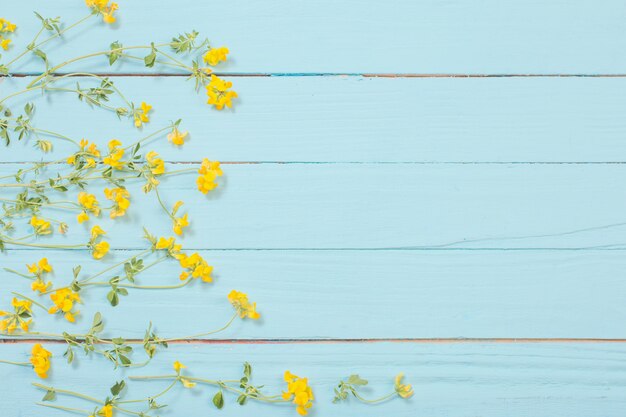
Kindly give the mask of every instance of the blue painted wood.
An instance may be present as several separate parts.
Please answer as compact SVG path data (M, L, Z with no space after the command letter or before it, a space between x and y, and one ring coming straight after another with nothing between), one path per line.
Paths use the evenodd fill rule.
M86 288L81 295L85 303L78 307L82 314L74 325L36 308L34 331L86 332L96 311L105 316L107 336L141 338L150 320L161 337L189 335L218 328L229 320L233 310L225 297L231 289L245 290L263 315L261 322L237 321L229 330L211 337L222 339L311 339L432 338L622 338L626 313L622 307L626 289L621 275L626 266L624 251L476 251L200 251L214 267L215 283L195 282L184 288L164 291L130 289L130 295L122 298L118 307L111 307L105 297L109 287ZM51 279L57 286L69 285L72 278L71 269L78 264L82 265L82 278L103 270L130 254L117 252L109 261L95 262L84 253L70 255L62 251L12 251L0 257L0 265L20 271L45 254L55 269ZM137 276L138 285L170 285L178 283L179 265L169 260ZM3 279L0 309L6 308L13 291L31 296L47 305L51 304L48 297L36 297L30 289L30 281L0 272ZM120 267L98 279L105 282L122 272ZM180 320L187 315L203 319ZM305 311L295 320L292 312Z
M74 94L53 94L46 100L37 100L39 92L8 100L16 113L30 100L38 105L33 123L37 127L58 132L77 139L86 137L102 145L115 136L129 143L168 124L172 119L183 118L182 126L190 132L188 143L181 149L173 147L163 136L150 143L150 147L160 152L168 161L197 161L202 154L222 161L401 162L617 162L625 161L626 120L623 116L626 105L626 78L489 78L471 79L319 77L241 77L231 78L240 94L235 110L218 112L206 106L205 94L194 94L192 83L179 78L121 77L114 80L129 99L137 102L146 101L154 106L152 121L140 132L128 122L119 122L114 114L89 107L77 100ZM48 156L32 151L32 143L12 144L13 161L28 161L62 157L75 149L61 141L55 141L55 152ZM2 95L24 88L32 78L0 80L0 91ZM78 82L84 87L91 84L83 77L60 83L71 88Z
M620 0L515 1L482 0L477 2L396 0L389 2L334 1L326 0L315 2L280 0L252 3L179 1L156 5L150 0L120 1L119 24L111 28L99 22L67 36L72 48L60 48L58 44L52 44L53 62L58 63L70 56L106 49L112 41L119 40L128 45L167 41L182 31L199 30L217 46L226 45L231 49L232 62L220 70L241 73L442 73L481 74L580 73L626 73L626 59L618 52L625 49L626 12ZM36 10L46 16L62 16L64 21L72 22L87 14L86 8L73 0L50 3L27 0L11 5L4 13L20 26L16 42L26 45L38 27L31 11ZM110 71L103 59L79 68L89 70ZM122 72L145 72L139 65L122 65L111 70ZM32 65L32 61L20 69L27 71L38 71L41 64Z
M128 375L172 374L171 364L178 359L189 367L184 371L199 377L241 378L242 363L247 360L253 364L253 382L266 385L268 392L283 389L282 374L285 369L302 376L309 376L316 400L311 416L434 416L439 417L476 415L494 417L510 413L547 417L621 416L626 402L625 346L621 344L501 344L419 344L413 343L325 344L233 345L174 345L158 354L149 367L115 372L100 359L78 358L80 363L70 368L62 362L62 345L47 346L54 354L54 368L45 384L79 390L96 397L105 398L114 382ZM0 365L0 387L6 400L3 405L4 415L19 416L44 415L53 417L70 415L59 411L42 409L33 404L43 397L44 392L27 386L37 380L30 369ZM367 395L383 395L391 388L393 375L402 371L406 372L407 381L412 382L416 393L408 402L399 399L376 406L363 406L351 400L348 404L331 404L332 390L340 377L358 373L370 380L371 387L366 390ZM216 389L208 387L188 389L177 387L167 398L168 407L158 414L165 416L217 414L210 400ZM243 408L235 404L233 397L227 396L225 408L218 413L222 416L296 416L293 406L256 404L251 402ZM168 385L162 381L150 383L129 383L127 399L156 394ZM26 360L30 345L3 345L3 351L15 358ZM88 403L59 396L55 404L83 407Z
M183 241L185 247L201 249L430 249L523 248L612 249L624 247L624 216L626 200L622 192L626 171L626 165L489 165L341 164L241 164L226 165L221 187L206 196L196 191L195 173L164 178L159 188L168 207L180 199L185 201L192 224ZM127 216L116 221L104 217L98 222L106 232L113 248L140 249L146 248L142 227L146 226L155 235L173 235L170 222L152 194L144 194L141 190L142 182L130 186L132 204ZM53 210L55 219L67 221L71 228L58 242L73 244L87 242L89 225L76 225L75 213ZM15 237L25 236L31 229L27 219L15 222ZM0 167L0 175L17 171L17 165L5 164ZM43 244L55 241L49 236L38 239ZM193 166L186 165L168 165L167 170ZM92 190L103 198L102 193L94 186ZM74 199L70 192L65 198Z

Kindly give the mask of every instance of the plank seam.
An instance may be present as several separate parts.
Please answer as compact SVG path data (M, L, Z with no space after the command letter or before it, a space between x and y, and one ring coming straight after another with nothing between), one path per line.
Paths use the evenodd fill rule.
M251 344L329 344L342 343L346 344L367 343L403 343L426 344L468 344L483 343L496 344L535 343L539 344L544 343L614 343L619 344L626 343L626 339L612 338L463 338L361 338L293 339L194 339L171 341L167 344L202 344L213 345L232 344L236 345ZM29 344L36 343L65 344L66 340L57 340L42 338L17 339L13 338L1 338L0 344ZM136 344L143 343L143 339L124 339L128 343ZM81 343L81 339L76 339Z

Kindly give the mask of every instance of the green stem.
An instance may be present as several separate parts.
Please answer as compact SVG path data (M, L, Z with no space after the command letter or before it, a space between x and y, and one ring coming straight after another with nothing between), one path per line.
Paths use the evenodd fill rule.
M29 301L41 308L47 312L48 310L49 309L36 301L28 297L16 292L12 292L13 295L20 297Z
M371 404L379 403L387 400L397 395L395 391L389 394L379 398L369 400L359 395L356 391L357 390L352 390L352 394L358 399L362 402L366 403Z
M229 321L221 328L220 329L209 332L202 333L181 337L176 338L160 339L159 341L163 342L180 341L180 340L193 339L213 334L218 333L228 328L238 316L238 313L235 313Z
M10 364L14 365L23 366L32 366L31 363L27 362L17 362L5 360L0 360L0 363Z

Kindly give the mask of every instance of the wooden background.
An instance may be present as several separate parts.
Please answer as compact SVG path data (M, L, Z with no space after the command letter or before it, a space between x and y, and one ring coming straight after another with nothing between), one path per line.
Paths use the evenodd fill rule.
M148 368L117 372L101 358L80 358L72 368L62 363L62 344L46 344L56 357L49 383L104 398L115 380L128 375L169 373L174 359L184 362L195 376L238 377L244 359L254 364L254 381L279 390L284 369L310 378L317 398L314 417L363 416L622 416L626 406L625 271L626 229L626 2L615 0L463 0L320 1L270 0L246 2L120 0L119 25L89 24L46 48L52 61L104 49L116 39L127 45L166 41L180 32L198 29L217 46L228 45L232 58L220 69L240 94L233 111L216 112L178 75L126 64L109 67L103 58L71 68L111 75L132 101L147 101L155 107L150 128L155 129L180 116L192 136L183 149L174 149L163 139L151 145L173 164L198 163L203 156L225 162L223 187L207 198L195 191L194 176L173 177L163 182L163 194L170 205L182 196L194 222L184 245L199 250L216 268L217 282L166 292L133 292L114 309L107 305L104 290L86 293L82 320L72 328L54 317L37 315L37 330L86 330L95 311L103 312L110 336L141 337L150 319L162 335L180 335L218 327L232 314L225 295L234 287L250 294L264 316L260 323L239 322L215 340L175 345L159 353ZM113 115L90 109L72 97L60 95L37 101L37 124L103 144L109 139L136 140L138 133ZM144 223L160 235L170 229L151 197L135 192L128 219L102 223L115 250L105 263L112 264L145 247L140 230ZM162 416L294 416L292 406L236 405L231 396L220 413L209 403L213 389L180 390L166 400L173 407ZM378 405L331 404L332 389L341 377L357 372L372 382L371 396L390 390L394 373L405 371L416 392L413 398ZM33 405L43 394L29 385L35 378L30 369L1 365L0 374L3 416L65 416ZM32 10L71 22L87 13L81 1L40 2L29 0L4 5L2 15L19 25L15 44L26 44L38 28ZM100 266L81 251L10 250L0 256L0 266L19 269L45 255L55 266L55 282L70 282L73 264L92 271ZM40 157L28 143L0 149L0 174L5 175ZM41 68L34 59L19 67L20 77L0 80L2 96L28 83ZM0 346L0 358L27 360L31 344L5 338ZM179 268L170 262L141 276L141 282L176 282ZM11 291L27 291L29 282L3 273L2 298L8 304ZM162 383L131 384L128 397L157 392ZM64 241L82 243L86 231L74 225ZM60 144L49 159L69 151ZM36 96L14 100L19 106Z

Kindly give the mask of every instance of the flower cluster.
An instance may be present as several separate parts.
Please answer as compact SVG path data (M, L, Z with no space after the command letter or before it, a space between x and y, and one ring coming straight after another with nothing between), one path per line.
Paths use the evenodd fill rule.
M282 396L284 400L293 400L293 402L296 406L296 410L300 415L304 416L308 414L308 409L312 408L312 403L314 399L313 393L308 383L308 378L301 378L285 370L284 379L287 384L287 391L283 392Z
M30 359L30 363L32 364L34 371L39 377L44 379L47 378L47 373L50 368L51 364L50 359L52 356L51 352L47 351L41 344L37 343L38 344L33 345L32 351L32 355Z
M104 22L110 24L114 23L117 19L112 15L119 8L117 3L112 2L110 4L108 0L85 0L86 5L93 10L93 12L97 14L102 14Z
M10 45L11 41L10 39L5 37L7 33L13 33L17 27L17 26L4 18L0 18L0 47L4 50L8 50Z
M208 97L208 104L214 106L217 110L221 110L225 107L232 108L232 99L239 97L236 92L231 90L232 86L232 82L226 81L212 74L209 84L206 87L206 93Z
M79 224L89 220L89 213L90 213L97 217L100 216L101 208L100 210L99 203L95 195L84 192L79 192L77 199L80 206L81 206L82 210L78 216L77 215L77 220Z
M250 303L248 299L247 294L234 290L232 290L228 295L228 299L229 301L237 311L241 318L248 318L256 320L260 318L260 314L256 310L256 303Z
M91 249L93 258L96 259L101 259L108 253L110 248L110 244L106 241L102 241L101 238L106 233L100 226L96 225L92 227L90 241L88 245Z
M32 302L27 300L18 300L15 296L12 301L13 312L0 311L0 317L6 317L0 321L0 331L10 334L12 333L19 327L22 331L27 332L32 321L32 309L31 311Z
M399 373L394 380L394 388L397 395L401 397L406 399L411 397L414 393L411 385L402 383L404 377L404 373Z
M190 277L195 279L200 278L204 282L212 282L212 278L211 274L213 270L213 267L208 265L207 261L197 253L188 256L188 255L181 253L176 256L180 263L180 265L184 270L180 275L180 280L186 280Z
M225 47L221 47L217 48L209 48L207 52L204 54L203 58L204 62L208 65L215 66L222 62L227 60L227 54L229 53L229 49Z
M122 146L122 142L116 139L111 139L108 144L109 154L103 159L103 163L115 169L120 169L124 166L124 162L121 160L125 153L124 148L120 147Z
M199 191L205 194L214 189L218 186L216 179L224 174L223 173L220 167L220 163L216 161L211 161L205 158L204 158L202 162L201 166L198 172L199 175L196 182Z
M80 303L81 301L79 294L68 288L57 289L54 293L50 293L50 298L54 304L48 311L51 314L61 313L68 322L75 322L75 317L80 311L73 311L74 303Z
M48 235L52 233L51 226L50 222L42 218L35 216L31 216L30 224L33 228L34 234L39 236L44 235Z
M145 123L149 122L149 118L148 113L152 110L152 106L144 102L142 102L140 106L132 111L134 120L134 125L139 128Z
M31 285L31 289L34 291L38 291L42 293L49 289L53 283L49 282L45 283L43 275L52 272L52 266L48 262L48 258L42 258L36 263L27 266L28 272L34 275L35 280Z

